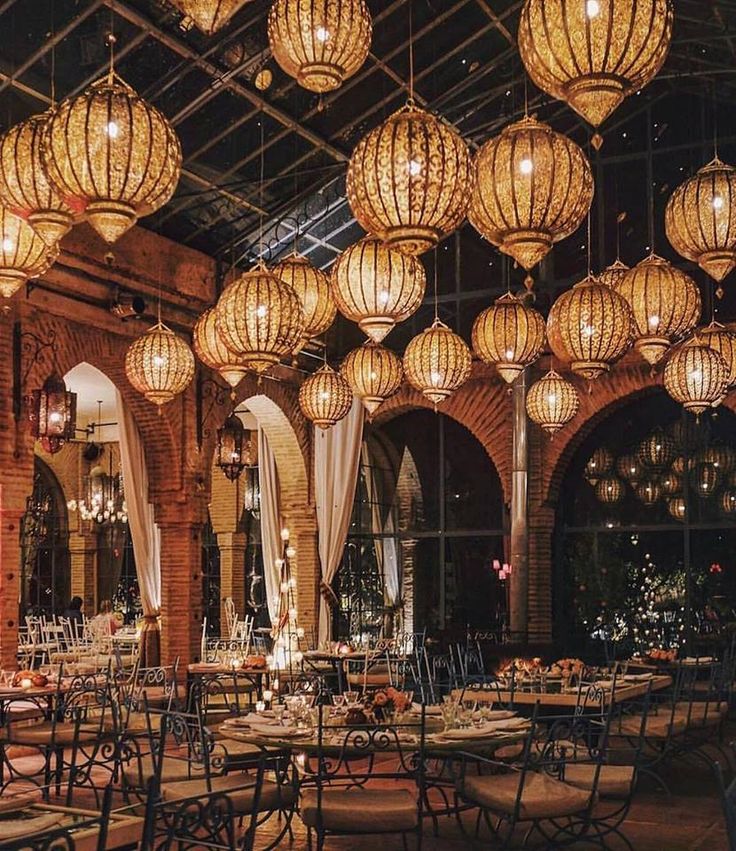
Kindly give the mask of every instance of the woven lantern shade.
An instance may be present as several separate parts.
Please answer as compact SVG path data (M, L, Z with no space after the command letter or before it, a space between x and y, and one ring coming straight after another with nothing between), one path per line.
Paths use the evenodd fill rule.
M605 504L615 504L621 502L624 496L625 490L624 484L621 480L614 476L610 476L602 479L596 484L595 489L596 498L601 502Z
M728 371L726 363L720 354L706 345L701 344L697 337L693 337L674 351L668 358L665 366L663 380L665 388L671 397L682 404L685 409L698 415L720 403L727 391Z
M345 378L339 373L326 364L316 372L308 377L301 386L299 392L299 404L303 414L319 428L327 429L346 416L350 410L353 400L353 392Z
M372 36L372 19L364 0L275 0L268 15L268 38L274 58L285 73L294 78L305 89L319 93L334 90L361 68L369 52Z
M552 436L576 416L579 406L579 399L575 387L552 369L547 374L532 385L527 393L526 408L529 418Z
M673 461L671 467L672 472L680 476L684 475L686 467L685 462L685 458L681 455L677 455ZM692 465L692 460L690 460L690 465Z
M429 113L409 103L360 140L352 154L347 173L347 193L349 202L356 219L364 229L405 253L417 255L435 246L441 238L455 230L465 217L472 180L472 163L466 143L454 129Z
M695 327L701 313L701 298L697 285L690 277L659 256L652 254L628 272L617 285L617 291L627 300L633 311L635 347L648 363L653 365L659 362L672 342Z
M697 461L700 463L706 463L710 464L722 475L733 472L736 467L736 452L731 446L720 444L712 444L697 454Z
M426 275L421 262L383 244L378 238L368 236L362 239L344 251L337 259L331 270L331 291L338 308L346 318L357 323L363 332L374 342L380 342L396 324L405 320L417 310L423 299L426 286Z
M406 348L403 359L403 366L406 377L410 384L436 405L445 400L466 381L470 374L472 359L470 350L463 339L436 317L432 325L410 341Z
M193 328L193 349L200 361L210 368L218 372L229 385L234 388L247 373L247 368L241 360L225 343L218 329L219 321L216 308L208 308L200 317Z
M403 370L400 358L389 350L378 344L369 341L362 346L350 352L345 358L341 366L341 372L356 396L360 398L370 415L389 397L398 391L403 379Z
M43 163L50 180L58 193L73 210L84 210L87 220L106 242L113 243L140 218L156 212L170 199L179 181L182 162L181 147L176 132L160 111L145 101L113 72L93 84L80 95L63 100L48 122L42 146Z
M170 0L171 4L177 8L185 15L203 32L207 35L211 35L226 25L236 12L251 0Z
M472 328L472 346L475 353L483 362L495 364L498 373L507 383L512 383L523 369L537 359L543 350L545 341L545 321L540 313L510 293L507 293L496 300L495 304L481 312L476 319Z
M631 484L634 488L643 474L641 465L637 457L632 454L627 454L619 457L616 463L616 469L620 477Z
M612 472L614 463L613 455L605 447L598 447L592 454L585 466L584 475L587 481L595 486L599 480Z
M697 449L705 446L710 438L710 422L698 422L691 418L684 418L680 417L669 426L667 430L674 440L678 450L682 453L686 447L691 460ZM684 458L683 460L683 471L684 469Z
M58 258L58 246L49 247L39 235L22 219L0 205L0 297L11 298L29 278L34 278L44 274Z
M671 496L676 495L682 492L683 482L682 476L672 471L671 471L662 477L660 484L662 492L666 496Z
M291 287L297 295L301 304L304 316L304 327L298 349L299 351L311 339L323 334L332 324L338 311L331 294L328 275L313 266L308 259L294 252L272 268L271 273Z
M720 499L720 505L721 511L725 514L736 514L736 489L732 488L728 488L722 492Z
M126 375L132 386L149 401L159 406L166 404L184 391L194 377L195 369L195 361L193 353L187 343L160 321L131 344L126 353L125 360Z
M569 290L561 294L551 308L548 319L548 325L556 325L559 340L571 364L572 371L589 380L594 380L609 370L611 364L620 358L631 345L633 319L628 302L615 291L599 283L593 276L588 276Z
M52 112L48 111L34 116L8 130L0 140L0 202L15 214L26 220L49 247L54 247L69 230L79 217L79 209L75 212L63 199L51 184L44 169L42 157L42 143Z
M647 473L661 473L670 466L676 455L676 447L673 439L664 429L656 428L638 445L637 456L639 461Z
M630 268L618 258L614 263L605 268L598 276L598 282L615 290L621 281Z
M250 271L233 280L223 292L216 307L218 328L224 343L246 367L260 374L266 371L295 349L303 335L304 319L300 301L295 291L267 270L263 263L259 263Z
M518 43L523 64L535 84L550 95L565 102L588 122L597 128L621 103L625 97L647 85L661 68L667 56L672 36L673 10L671 0L537 0L526 0L520 17Z
M647 506L651 506L658 502L662 495L661 485L653 479L644 479L635 487L635 493L638 499Z
M591 205L594 189L592 173L584 153L573 141L532 117L527 116L505 128L499 135L488 140L478 151L475 161L475 181L468 210L468 218L477 231L503 252L510 255L527 270L537 264L549 251L554 243L571 235L582 223Z
M677 188L668 201L665 212L665 225L667 236L674 249L682 256L698 264L711 277L720 283L736 266L736 169L723 163L716 158Z
M681 496L672 496L665 499L668 511L672 517L678 520L684 520L687 514L687 510L684 498Z
M736 334L714 320L707 326L698 329L697 334L702 342L719 353L723 358L726 364L728 372L727 382L729 387L736 384Z
M714 494L720 483L721 479L718 469L712 464L708 463L697 463L691 474L691 478L693 489L697 492L698 496L704 499L710 498Z

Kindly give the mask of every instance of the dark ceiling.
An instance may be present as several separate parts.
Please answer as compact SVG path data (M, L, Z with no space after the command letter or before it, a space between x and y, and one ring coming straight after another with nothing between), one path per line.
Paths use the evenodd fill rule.
M373 47L365 66L336 92L321 98L298 87L271 59L266 34L267 0L248 2L227 27L210 38L182 26L182 16L163 0L0 0L0 114L3 128L43 109L50 101L53 68L57 99L79 91L104 72L107 60L106 35L112 30L116 37L116 67L121 76L170 118L183 141L184 172L176 195L164 209L141 224L232 264L249 265L261 252L273 259L295 246L323 268L363 233L353 220L343 193L347 157L360 136L402 105L407 96L409 23L409 0L368 0L374 19ZM628 214L620 228L621 258L633 265L650 247L648 186L652 187L656 251L676 260L661 227L667 195L685 176L712 158L714 132L718 134L721 159L736 162L736 119L733 108L736 79L736 1L675 0L675 31L669 59L655 81L620 107L603 128L605 142L599 153L589 147L590 131L569 108L528 86L529 108L589 149L597 184L593 213L593 253L602 266L616 256L616 220L620 211ZM521 3L507 0L412 0L416 99L450 120L473 146L477 146L523 110L524 80L515 40ZM440 247L438 285L443 316L468 339L472 321L510 274L516 286L523 278L467 225ZM538 274L539 304L548 304L553 290L586 273L585 229L557 246ZM428 325L429 304L388 341L400 347L414 330ZM273 84L261 93L254 84L255 75L265 66L273 72ZM736 318L736 301L727 283L720 315ZM340 349L361 339L343 326L334 343ZM694 272L708 301L707 278ZM260 186L262 136L264 184ZM265 239L258 241L262 213ZM430 278L434 260L425 256Z

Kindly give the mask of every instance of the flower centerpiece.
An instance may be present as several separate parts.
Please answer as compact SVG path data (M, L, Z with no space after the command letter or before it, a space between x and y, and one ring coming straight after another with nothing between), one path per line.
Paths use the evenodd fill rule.
M585 663L579 658L566 658L559 659L550 666L550 673L555 676L560 676L564 680L570 680L574 677L579 678L581 677L585 668Z
M371 699L371 708L374 716L377 721L390 722L398 712L400 714L407 711L411 705L411 699L404 693L399 691L392 686L390 686L385 689L378 690L373 695Z

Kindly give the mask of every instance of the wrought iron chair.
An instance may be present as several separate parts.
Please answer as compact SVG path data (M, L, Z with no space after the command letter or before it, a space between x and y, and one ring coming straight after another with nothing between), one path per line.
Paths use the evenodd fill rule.
M713 769L718 786L725 821L729 847L729 851L736 851L736 778L733 779L730 784L726 785L724 775L720 764L717 760L713 765ZM730 748L733 750L733 743Z

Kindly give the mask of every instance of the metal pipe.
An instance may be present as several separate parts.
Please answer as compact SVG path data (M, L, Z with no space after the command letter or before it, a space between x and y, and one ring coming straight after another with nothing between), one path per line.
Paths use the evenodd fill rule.
M528 635L528 597L529 575L528 552L528 480L529 464L528 441L528 423L525 406L527 385L527 370L524 369L512 386L512 430L513 434L512 459L511 527L510 542L512 570L510 580L510 609L509 616L512 641L519 642L526 642Z

